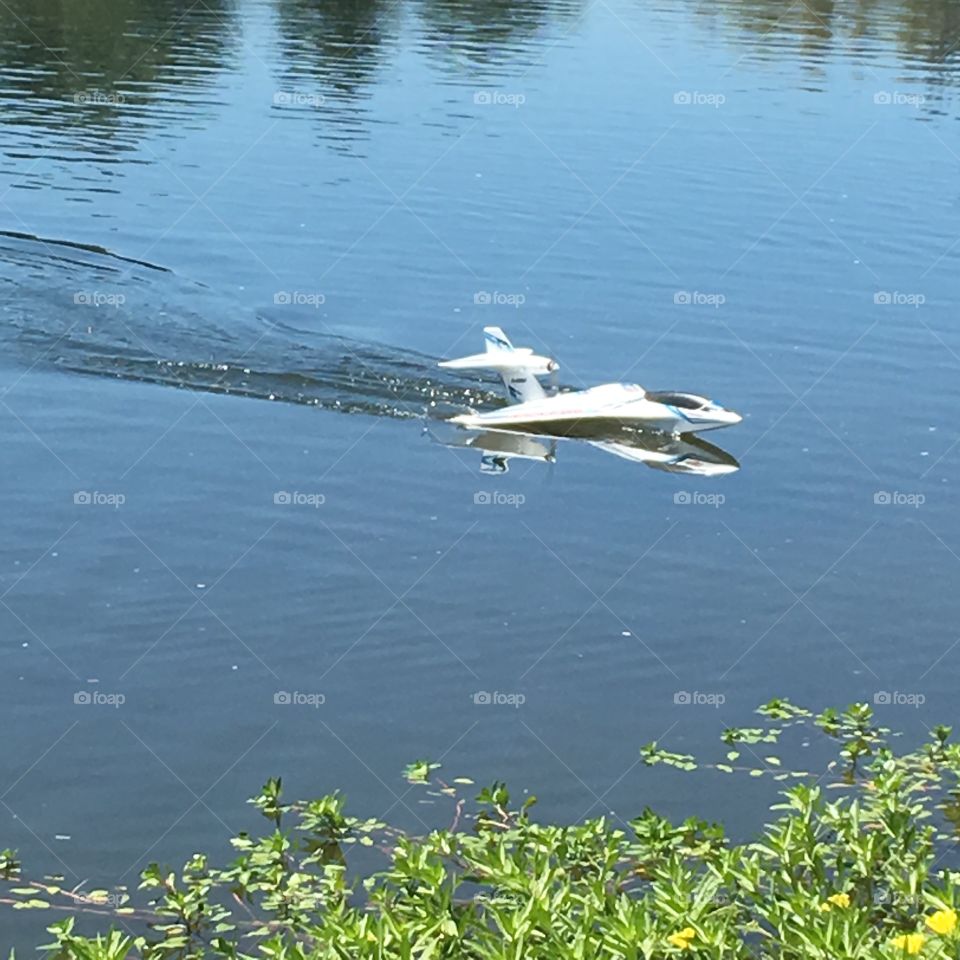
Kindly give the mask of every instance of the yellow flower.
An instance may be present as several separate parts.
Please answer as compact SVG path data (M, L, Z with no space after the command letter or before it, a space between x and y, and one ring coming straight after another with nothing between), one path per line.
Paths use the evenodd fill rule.
M820 904L819 909L823 913L831 910L833 906L844 908L850 907L851 903L849 895L844 892L830 895L827 900Z
M682 930L667 937L667 941L672 945L682 950L692 949L690 941L696 937L696 931L691 927L687 927Z
M891 941L892 945L896 948L903 950L906 955L917 955L921 950L925 941L923 934L917 933L899 935Z
M953 933L957 925L957 913L952 909L945 909L938 911L927 917L925 921L927 926L936 933L942 935L947 935Z

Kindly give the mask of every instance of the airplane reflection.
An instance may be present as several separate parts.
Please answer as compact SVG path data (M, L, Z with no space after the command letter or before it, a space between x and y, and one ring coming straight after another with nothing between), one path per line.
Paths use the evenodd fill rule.
M431 422L426 429L433 440L447 447L476 450L481 454L480 472L501 474L508 473L511 459L520 459L555 463L558 443L565 440L583 443L626 460L670 473L709 477L730 474L740 469L740 464L733 456L719 447L691 434L679 436L625 428L618 424L603 425L596 422L557 435L470 429L445 421Z

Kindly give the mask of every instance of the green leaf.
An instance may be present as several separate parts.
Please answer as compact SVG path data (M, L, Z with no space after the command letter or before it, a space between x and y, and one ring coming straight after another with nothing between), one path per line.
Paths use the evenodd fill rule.
M424 783L428 782L432 771L440 768L440 764L432 762L428 760L419 760L407 765L404 770L404 775L407 780L412 783Z

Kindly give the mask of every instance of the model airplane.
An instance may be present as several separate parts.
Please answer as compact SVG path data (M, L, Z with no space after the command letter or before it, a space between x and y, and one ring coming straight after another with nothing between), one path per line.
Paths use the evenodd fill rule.
M439 366L450 369L476 369L493 370L500 374L512 402L510 406L490 411L465 413L452 417L452 422L471 428L513 430L531 433L557 432L598 421L620 423L680 436L741 423L741 416L701 396L678 392L652 392L634 384L612 383L577 391L569 391L548 395L537 378L554 373L560 367L553 359L536 355L531 348L515 348L499 327L484 327L486 352L443 362Z

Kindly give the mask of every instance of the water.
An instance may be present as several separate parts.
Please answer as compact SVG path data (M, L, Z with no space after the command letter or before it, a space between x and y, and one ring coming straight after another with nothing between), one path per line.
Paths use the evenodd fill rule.
M449 821L399 774L416 757L443 760L447 774L506 780L538 794L543 815L568 819L610 810L627 819L649 803L670 814L719 816L745 831L768 797L744 800L741 786L643 769L637 748L651 739L698 752L775 694L820 706L919 693L920 709L878 704L883 720L912 731L954 718L960 523L955 506L959 340L956 323L959 11L954 2L772 4L765 2L354 3L117 1L56 8L35 0L12 0L0 26L0 344L0 420L5 452L0 573L4 750L0 845L18 847L29 866L100 886L132 881L145 860L175 861L200 846L227 854L225 835L254 823L242 799L278 773L295 796L343 788L356 811L417 829ZM712 478L648 468L581 441L539 444L497 474L477 449L444 447L427 412L500 403L497 385L436 369L436 359L477 351L487 322L560 361L567 387L621 379L707 394L746 416L741 426L709 436L736 471ZM3 917L4 943L36 944L39 922ZM521 706L475 702L479 692L525 698ZM277 702L285 694L323 695L323 706Z

